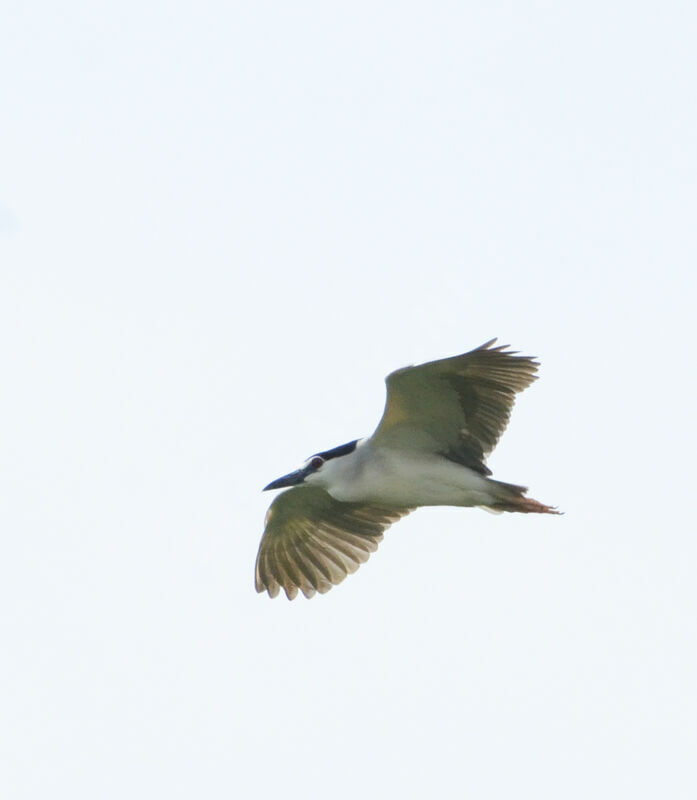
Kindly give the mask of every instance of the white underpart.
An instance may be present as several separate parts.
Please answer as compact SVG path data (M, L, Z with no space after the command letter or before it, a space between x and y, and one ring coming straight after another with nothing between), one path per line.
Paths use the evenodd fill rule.
M351 454L328 460L315 475L310 476L308 482L322 486L337 500L348 502L366 502L392 507L407 507L440 505L463 506L488 505L496 501L492 482L470 469L455 463L438 454L421 451L389 449L372 445L370 438L361 441Z

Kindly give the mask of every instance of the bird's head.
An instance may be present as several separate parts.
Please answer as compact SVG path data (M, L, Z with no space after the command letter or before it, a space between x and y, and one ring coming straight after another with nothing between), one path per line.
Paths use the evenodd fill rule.
M307 459L301 468L273 481L264 487L263 491L272 490L294 486L301 484L322 484L322 470L327 462L347 456L355 451L358 439L348 443L324 452L317 453Z

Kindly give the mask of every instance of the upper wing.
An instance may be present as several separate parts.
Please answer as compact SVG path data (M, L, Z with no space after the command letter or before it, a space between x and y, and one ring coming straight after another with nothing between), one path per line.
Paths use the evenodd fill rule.
M256 561L255 587L258 592L267 591L272 598L283 588L288 598L293 600L299 589L309 598L317 592L324 593L358 568L377 547L385 529L413 509L385 509L361 503L346 503L338 501L321 488L309 486L299 486L283 492L274 500L266 515L265 526Z
M538 362L530 357L518 355L502 346L493 347L494 339L476 349L462 355L397 370L387 377L387 398L383 416L372 438L377 443L408 449L422 449L440 452L447 457L484 474L492 474L484 464L484 458L493 449L507 425L516 394L535 380Z

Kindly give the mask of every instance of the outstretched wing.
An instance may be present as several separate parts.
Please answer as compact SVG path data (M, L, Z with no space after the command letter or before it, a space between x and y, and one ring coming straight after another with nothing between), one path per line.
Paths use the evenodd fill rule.
M484 463L485 457L492 451L508 423L516 394L532 384L539 364L533 358L519 355L503 346L494 346L494 339L463 355L396 370L387 377L387 398L383 416L372 438L376 444L411 450L438 452L451 459L486 475L491 473Z
M293 600L299 589L309 598L317 592L324 593L355 571L376 550L385 530L413 509L385 509L361 503L347 503L338 501L321 488L310 486L299 486L281 493L274 501L267 512L264 532L257 555L255 585L258 592L267 591L272 598L283 588L288 598Z

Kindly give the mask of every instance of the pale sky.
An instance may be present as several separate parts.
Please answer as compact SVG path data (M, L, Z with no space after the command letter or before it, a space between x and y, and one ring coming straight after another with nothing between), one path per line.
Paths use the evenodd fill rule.
M0 25L0 331L3 389L0 395L0 795L4 798L377 798L692 798L697 796L697 615L694 450L697 169L696 13L693 3L217 2L10 2ZM260 489L313 453L371 433L383 411L385 374L402 365L462 353L493 337L541 360L540 380L521 396L490 466L498 479L530 486L530 496L562 508L565 517L490 515L475 509L422 509L395 526L367 564L328 595L290 602L255 594L252 569L270 496Z

